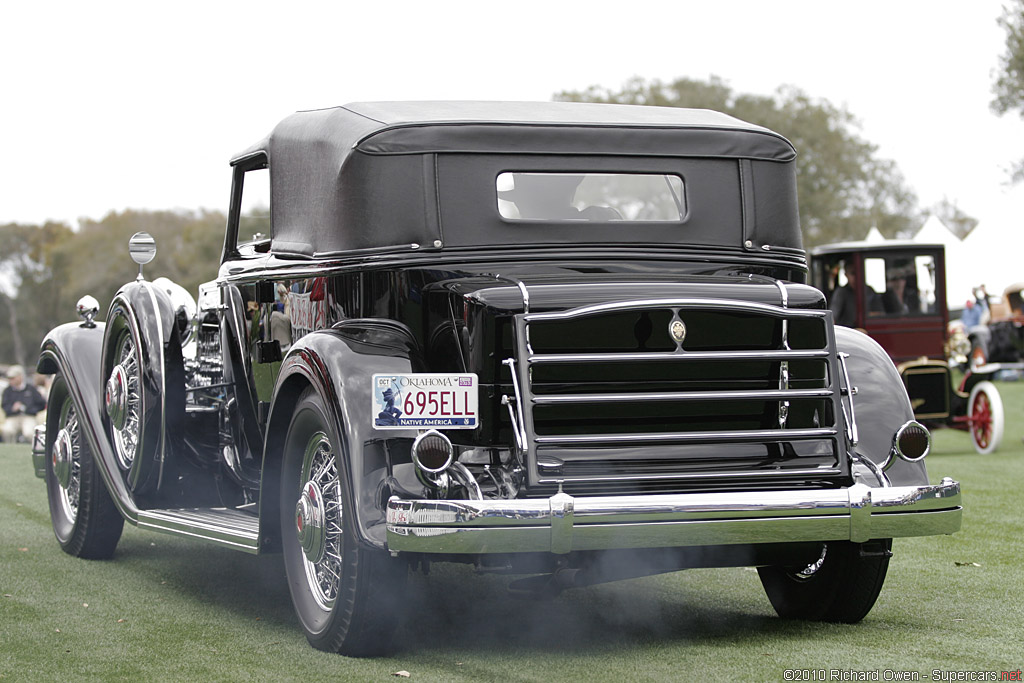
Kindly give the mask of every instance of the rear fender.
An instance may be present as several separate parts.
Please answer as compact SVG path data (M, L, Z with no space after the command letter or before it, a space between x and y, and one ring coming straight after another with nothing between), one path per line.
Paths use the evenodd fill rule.
M372 375L376 373L407 373L421 370L419 350L408 328L392 320L346 320L330 329L308 334L293 345L282 364L275 388L264 450L260 503L260 514L265 549L280 549L279 505L292 505L295 501L281 501L279 491L280 467L285 439L294 407L301 393L311 385L323 397L342 441L338 454L339 474L347 479L351 500L345 500L346 512L354 510L360 541L381 549L385 548L385 503L380 492L389 473L389 453L404 450L406 454L417 430L375 430L372 406Z
M64 376L71 397L75 405L82 433L86 436L104 482L121 514L131 523L136 523L138 510L121 475L103 423L103 381L100 370L106 323L95 323L92 327L81 324L69 323L53 329L43 341L37 367L40 373L53 375L58 373ZM51 444L57 434L47 433L47 443ZM56 422L47 421L48 430L55 428Z
M898 371L885 350L866 334L850 328L835 326L835 333L838 351L850 355L846 360L852 385L858 389L854 399L855 418L859 434L859 443L854 449L859 456L868 458L881 468L888 456L894 435L898 428L914 417L910 401ZM924 461L910 463L897 458L886 474L893 486L928 484L927 470ZM877 484L875 477L862 466L855 466L854 471L866 483L873 486Z

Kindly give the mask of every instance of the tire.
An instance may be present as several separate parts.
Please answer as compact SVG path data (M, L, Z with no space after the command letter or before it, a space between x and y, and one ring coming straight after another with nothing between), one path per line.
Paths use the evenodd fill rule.
M386 552L362 545L357 536L354 515L345 513L352 505L353 497L345 477L339 468L341 439L321 397L309 388L297 402L286 436L281 478L280 515L284 561L293 604L308 641L314 648L359 657L388 653L403 600L407 569L406 562L389 557Z
M863 619L874 605L882 587L888 568L891 539L882 540L883 552L862 557L862 545L848 542L830 542L823 545L821 558L817 562L802 568L794 567L759 567L758 572L767 596L781 618L848 623L856 623ZM878 542L873 542L872 547L878 547Z
M968 366L972 371L986 364L987 357L985 345L980 341L975 338L972 342L972 345L969 357Z
M45 477L52 527L62 549L70 555L88 559L108 559L112 557L123 530L124 521L109 494L79 423L77 410L70 396L63 376L58 375L53 384L48 402L48 439Z
M128 488L135 494L147 493L159 483L161 464L158 459L160 432L159 416L161 409L158 392L151 379L146 376L147 362L157 362L148 358L140 331L132 313L116 300L108 317L107 338L104 343L104 424L118 464Z
M968 401L968 428L975 448L979 454L988 454L997 450L1003 437L1005 423L1003 407L1000 395L994 384L988 381L982 381L973 387L970 393Z

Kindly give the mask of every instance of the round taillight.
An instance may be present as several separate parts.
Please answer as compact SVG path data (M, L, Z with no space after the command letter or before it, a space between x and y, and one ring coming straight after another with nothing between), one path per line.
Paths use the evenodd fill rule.
M897 456L908 462L917 462L925 458L930 451L931 439L930 433L926 427L917 421L911 420L900 427L894 435L891 452L883 469L888 469L892 464Z
M454 449L449 439L443 434L435 430L431 430L418 436L412 444L412 456L415 464L422 470L431 474L441 473L449 467L453 461Z

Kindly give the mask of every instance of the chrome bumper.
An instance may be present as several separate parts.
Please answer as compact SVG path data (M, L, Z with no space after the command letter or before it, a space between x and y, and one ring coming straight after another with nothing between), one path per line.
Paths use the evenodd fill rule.
M535 552L565 553L591 550L844 540L863 542L870 539L947 534L960 530L962 509L959 483L945 477L939 485L872 488L860 483L846 489L706 493L639 496L575 497L561 492L547 499L479 500L403 500L392 496L387 505L387 546L393 552L468 554Z

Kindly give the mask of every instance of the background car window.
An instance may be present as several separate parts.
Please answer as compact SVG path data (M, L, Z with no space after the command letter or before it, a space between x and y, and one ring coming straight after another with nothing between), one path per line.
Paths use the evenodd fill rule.
M901 254L896 256L870 257L864 259L865 281L864 297L869 317L924 315L935 311L935 258L930 255Z

